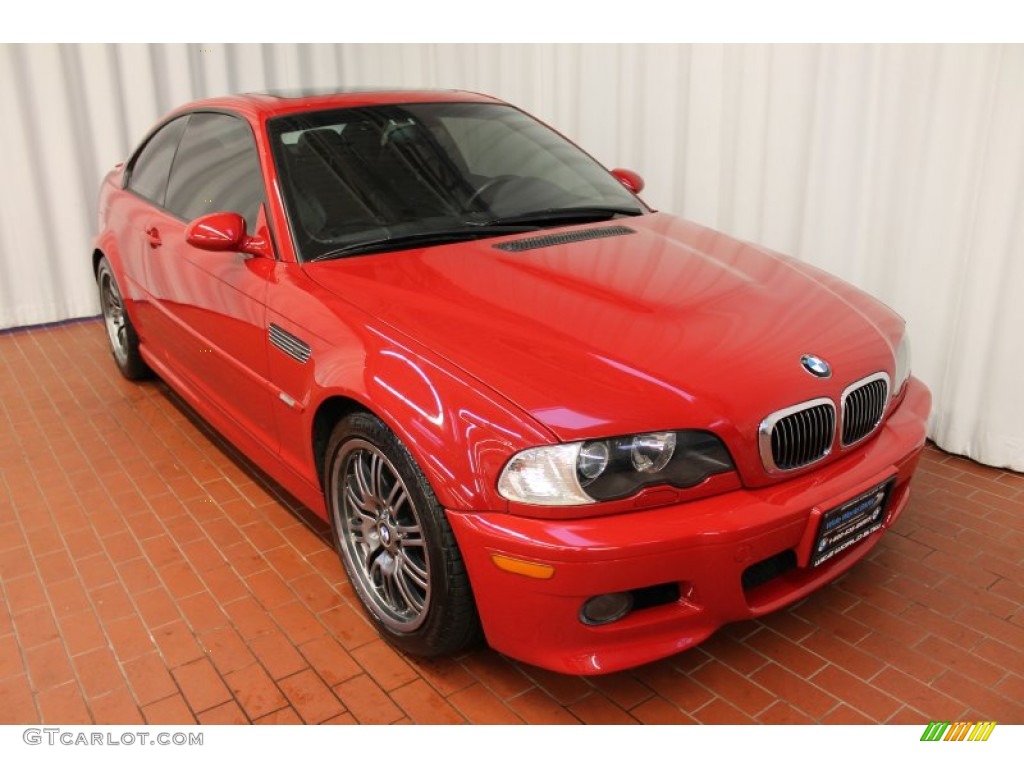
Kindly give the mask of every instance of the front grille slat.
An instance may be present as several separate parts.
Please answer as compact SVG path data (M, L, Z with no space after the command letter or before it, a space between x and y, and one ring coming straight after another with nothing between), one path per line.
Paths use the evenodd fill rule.
M783 450L781 455L788 464L794 464L798 462L798 458L796 452L799 442L797 438L798 425L795 420L789 420L784 423L785 430L782 435L783 443Z
M806 417L806 412L802 411L792 416L794 438L793 436L793 457L792 461L793 465L798 466L806 464L806 460L805 456L807 447L807 430L805 425Z
M805 426L802 443L804 447L804 455L801 457L804 462L812 461L815 442L815 437L821 434L819 430L818 426L823 420L816 417L817 411L812 410L804 412L805 418Z
M807 411L808 428L807 437L805 441L805 445L810 445L815 435L822 435L824 427L824 418L820 411L816 410ZM811 457L804 457L809 459Z
M788 428L784 436L788 441L784 444L785 449L780 458L787 462L786 466L795 466L801 463L800 449L801 443L800 438L799 417L795 415L784 422Z
M816 433L814 429L812 411L803 411L800 415L800 423L801 429L799 437L800 455L800 464L806 464L811 460L814 449L814 443L813 438Z
M867 437L878 427L883 416L888 396L888 376L883 373L878 373L856 382L844 392L842 400L842 410L843 424L841 440L844 447L851 445Z

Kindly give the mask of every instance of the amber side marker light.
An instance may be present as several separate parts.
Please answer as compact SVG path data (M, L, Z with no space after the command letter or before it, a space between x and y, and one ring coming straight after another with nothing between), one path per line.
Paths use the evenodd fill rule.
M553 566L545 564L521 560L504 555L492 554L491 558L496 567L505 571L537 579L549 579L553 577L555 570Z

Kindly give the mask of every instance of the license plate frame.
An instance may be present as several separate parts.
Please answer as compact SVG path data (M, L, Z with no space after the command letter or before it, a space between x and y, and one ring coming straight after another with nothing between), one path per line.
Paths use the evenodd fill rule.
M890 478L845 502L821 514L810 552L810 567L818 567L863 539L881 529L884 523L894 479Z

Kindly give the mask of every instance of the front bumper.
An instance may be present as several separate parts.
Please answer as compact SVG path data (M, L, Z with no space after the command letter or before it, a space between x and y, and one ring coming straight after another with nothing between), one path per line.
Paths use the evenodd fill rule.
M909 484L925 441L925 423L932 399L925 385L911 378L904 400L875 436L860 449L816 471L765 488L739 490L691 502L625 514L570 520L543 520L498 513L447 513L466 563L487 641L493 648L519 660L560 672L587 674L611 672L668 656L698 644L725 623L759 616L796 601L838 577L867 553L907 506ZM894 479L883 527L816 568L808 567L809 549L821 514L890 479ZM666 604L635 610L621 620L602 626L588 626L578 618L583 603L593 595L645 589L657 585L678 585L679 597ZM778 556L795 557L797 566L758 586L743 589L743 573L754 564ZM535 579L501 570L491 561L493 553L554 566L550 579Z

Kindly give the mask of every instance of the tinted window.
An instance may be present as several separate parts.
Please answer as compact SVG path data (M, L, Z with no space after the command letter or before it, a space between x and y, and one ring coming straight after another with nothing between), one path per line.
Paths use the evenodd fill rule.
M434 233L458 231L460 237L506 220L561 211L600 208L612 216L644 213L641 203L596 162L559 135L511 106L475 103L433 103L350 108L284 116L268 121L271 143L297 247L303 259L318 258L366 243L391 241Z
M182 117L174 120L157 131L148 141L134 160L128 184L129 189L159 205L163 205L169 170L177 147L188 118Z
M439 117L440 123L457 147L470 173L477 177L496 178L512 174L545 180L554 184L566 193L587 200L619 199L627 205L635 205L621 190L620 183L603 173L594 173L594 162L575 147L524 114L512 108L454 109Z
M264 200L263 181L252 132L244 120L226 115L210 113L197 113L192 116L175 157L167 189L166 206L172 213L188 221L208 213L223 211L237 212L244 217L250 232L255 222L259 206Z

